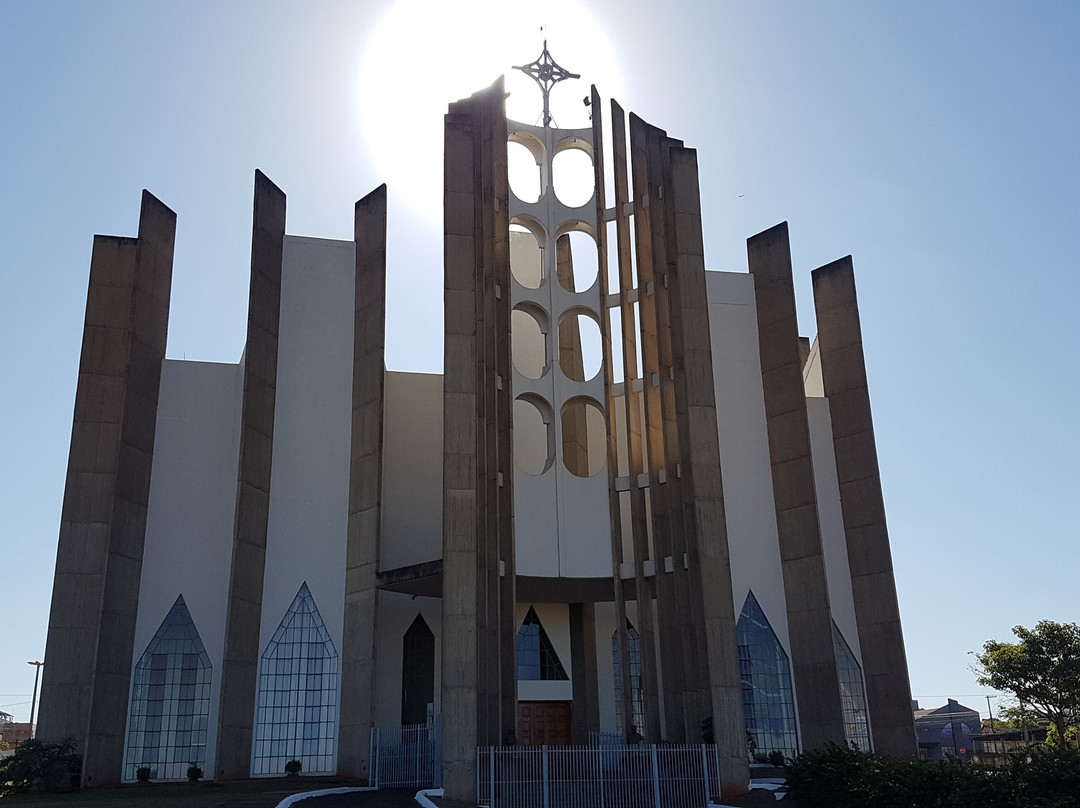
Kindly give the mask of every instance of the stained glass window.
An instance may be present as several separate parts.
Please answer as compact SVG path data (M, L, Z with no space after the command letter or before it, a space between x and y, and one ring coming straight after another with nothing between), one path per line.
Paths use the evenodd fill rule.
M737 641L748 758L752 762L766 762L770 752L778 751L787 756L793 756L797 749L797 740L793 693L788 657L752 592L749 592L737 624Z
M632 709L633 711L632 722L642 733L644 726L644 709L641 646L640 636L627 620L627 635ZM621 734L625 731L623 717L621 664L619 649L618 632L614 632L611 641L612 651L617 732Z
M861 667L837 626L833 622L833 632L834 650L840 687L842 712L845 728L845 738L850 743L854 743L860 750L871 751L865 691Z
M403 637L402 646L402 675L401 726L425 724L428 718L428 707L434 703L435 655L435 637L422 615L418 614Z
M313 598L305 581L261 656L258 685L256 730L253 752L253 775L281 775L288 760L300 759L303 773L331 773L335 770L338 681L338 655Z
M206 762L206 746L212 666L181 594L177 599L137 663L134 672L123 776L125 781L135 781L138 768L148 767L154 780L185 780L188 766L193 763L202 768Z
M552 644L533 607L530 607L518 632L516 642L517 676L518 681L541 680L568 680L567 675Z

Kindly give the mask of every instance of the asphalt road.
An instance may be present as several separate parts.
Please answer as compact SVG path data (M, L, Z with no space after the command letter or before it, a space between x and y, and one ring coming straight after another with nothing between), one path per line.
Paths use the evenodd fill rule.
M381 789L376 791L361 791L312 797L301 800L293 804L297 808L418 808L415 798L417 789Z

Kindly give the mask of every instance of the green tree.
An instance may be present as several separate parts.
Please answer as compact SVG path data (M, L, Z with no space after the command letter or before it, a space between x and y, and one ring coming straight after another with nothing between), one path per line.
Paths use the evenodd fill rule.
M1068 726L1080 719L1080 626L1074 623L1059 623L1043 619L1032 630L1018 625L1012 631L1020 642L1013 643L990 640L985 643L982 652L975 655L980 667L976 671L980 684L1013 694L1024 707L1029 708L1056 728L1058 737L1065 738Z
M1019 706L1012 706L1000 707L994 716L994 729L1000 731L1030 729L1036 728L1039 723L1039 716L1025 704L1024 711L1020 710Z

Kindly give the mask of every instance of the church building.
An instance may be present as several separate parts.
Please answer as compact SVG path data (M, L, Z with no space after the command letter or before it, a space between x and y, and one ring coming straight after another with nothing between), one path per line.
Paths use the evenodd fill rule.
M787 226L782 223L747 240L748 272L706 272L696 151L590 90L591 127L560 130L547 111L548 92L568 74L545 49L527 70L542 89L546 109L536 125L506 119L502 81L450 106L445 118L444 231L445 343L442 375L399 372L384 367L387 190L381 186L356 203L353 241L286 234L286 195L256 171L246 346L238 364L185 361L165 357L176 214L144 191L137 237L95 236L37 731L42 740L77 739L86 786L131 781L147 766L156 780L183 780L192 761L217 780L277 775L295 758L307 773L368 778L371 729L439 724L446 796L475 798L477 747L614 743L715 744L725 793L744 791L752 766L836 741L903 757L916 754L908 678L875 445L851 257L812 271L817 335L798 334ZM570 152L593 166L592 192L586 199L561 197L560 170ZM539 179L531 192L511 187L507 155L528 153Z

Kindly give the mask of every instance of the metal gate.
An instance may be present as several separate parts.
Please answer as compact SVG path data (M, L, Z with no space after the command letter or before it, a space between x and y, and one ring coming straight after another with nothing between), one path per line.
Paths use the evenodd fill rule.
M683 746L622 746L599 747L479 748L477 752L477 804L491 808L703 808L720 795L719 761L715 745Z
M437 788L441 786L441 724L439 716L435 716L430 723L399 727L372 727L370 738L370 784L377 788Z

